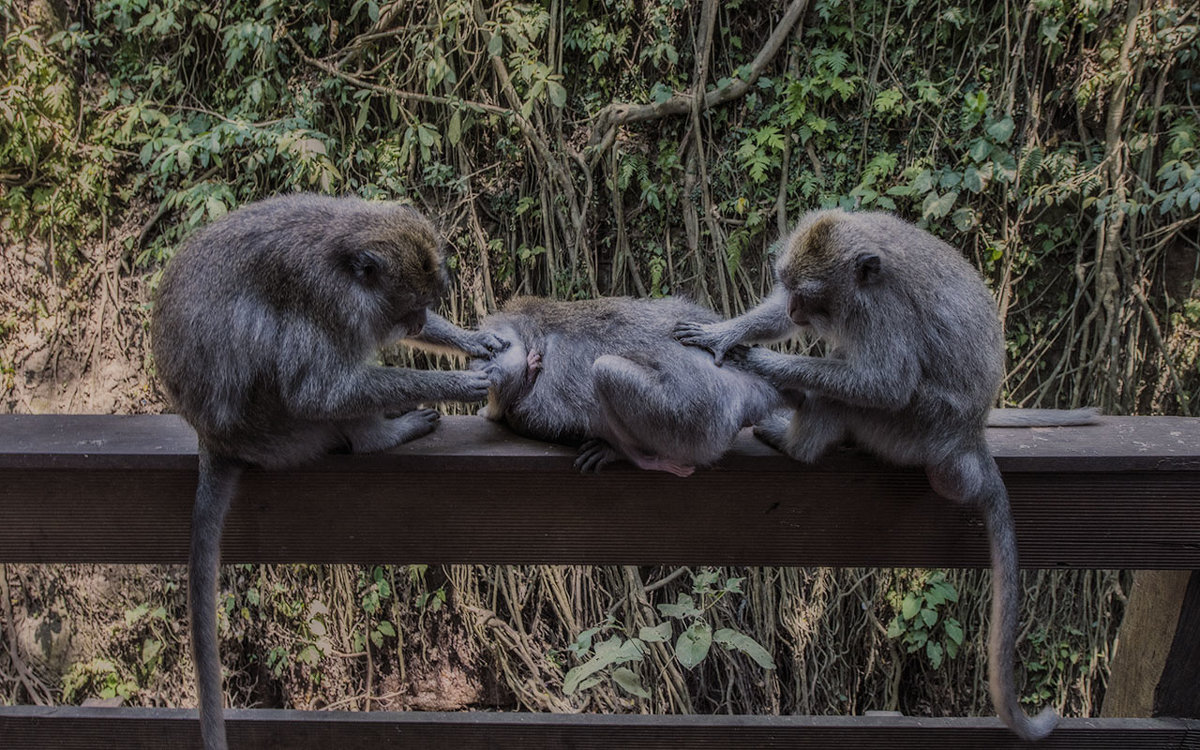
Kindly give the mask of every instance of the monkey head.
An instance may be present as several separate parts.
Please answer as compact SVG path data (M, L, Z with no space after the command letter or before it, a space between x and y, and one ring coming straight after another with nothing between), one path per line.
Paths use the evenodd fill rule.
M375 316L383 330L401 330L406 337L420 334L426 320L426 312L448 289L448 279L443 246L432 223L412 207L399 204L369 205L370 210L359 216L354 226L347 227L334 253L335 262L350 285L352 291Z
M818 335L827 336L843 328L847 317L879 281L882 273L881 257L876 248L866 247L854 235L851 215L839 210L811 212L803 218L789 237L776 265L777 281L788 293L787 314L794 324L800 327L812 327Z

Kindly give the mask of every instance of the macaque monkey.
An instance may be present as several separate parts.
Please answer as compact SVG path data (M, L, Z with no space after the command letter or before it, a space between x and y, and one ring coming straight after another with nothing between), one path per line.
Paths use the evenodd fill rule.
M371 203L359 199L296 195L256 202L233 212L195 233L168 264L157 293L152 323L153 349L158 373L175 407L199 436L199 480L193 514L188 574L193 660L195 664L202 737L206 750L226 748L216 610L222 526L244 467L290 468L338 448L359 452L379 451L427 434L435 428L438 412L415 407L427 401L483 401L491 383L484 371L424 371L378 366L373 359L381 345L398 338L420 338L427 330L442 338L450 328L454 347L484 358L505 346L494 335L460 331L428 310L445 291L447 280L440 246L432 224L413 208L393 203Z
M606 298L571 302L527 297L511 300L503 310L484 319L479 330L511 344L504 351L471 366L488 372L492 385L485 415L528 437L554 442L582 445L576 466L583 471L597 471L607 464L624 459L641 468L668 472L681 477L690 475L696 467L713 463L728 449L739 430L767 417L772 411L786 405L783 395L761 378L739 367L717 367L706 353L674 342L672 332L679 320L718 320L712 312L683 299Z
M1020 594L1017 547L1007 492L985 438L985 428L1003 376L1003 341L994 302L977 271L954 248L911 224L885 213L852 213L836 210L807 213L786 240L776 265L776 287L760 305L740 317L722 322L684 322L675 328L675 337L685 344L710 350L719 361L727 356L782 389L804 394L790 418L778 415L757 425L755 435L801 462L813 462L847 437L884 460L903 466L924 466L932 487L939 495L978 507L989 535L993 577L992 621L989 642L989 681L992 700L1001 719L1019 736L1030 741L1046 736L1056 725L1057 715L1049 708L1031 720L1020 708L1013 671ZM790 356L759 347L736 351L735 345L785 339L805 329L828 344L828 356Z

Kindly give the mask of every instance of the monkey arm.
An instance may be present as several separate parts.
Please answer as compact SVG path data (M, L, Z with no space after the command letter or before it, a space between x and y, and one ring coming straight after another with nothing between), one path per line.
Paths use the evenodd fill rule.
M295 416L316 420L336 420L361 418L395 410L408 410L424 402L441 401L476 402L486 400L491 381L487 372L466 370L448 371L420 370L372 365L341 372L337 377L308 377L291 391L290 405Z
M721 364L730 349L740 343L769 343L787 338L795 332L796 326L787 314L787 292L778 285L759 305L736 318L709 324L683 321L677 324L673 332L674 337L685 345L707 349L713 353L716 363Z
M510 343L492 333L484 331L469 331L458 327L440 315L430 311L427 315L424 327L418 335L410 337L403 337L405 341L419 348L435 348L449 349L478 358L488 358L507 349Z
M919 378L917 365L897 352L883 352L882 361L870 368L846 359L783 354L756 346L744 355L743 366L759 374L779 389L801 389L832 400L855 406L893 411L906 406L913 398Z

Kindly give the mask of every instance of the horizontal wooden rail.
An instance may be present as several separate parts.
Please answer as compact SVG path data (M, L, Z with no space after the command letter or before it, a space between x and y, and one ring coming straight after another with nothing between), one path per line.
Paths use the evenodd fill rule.
M848 449L808 468L774 452L745 432L721 464L685 479L621 466L582 476L573 469L573 450L515 437L502 427L475 417L447 417L433 435L386 453L359 456L333 455L291 472L248 472L227 523L224 561L286 563L490 563L898 566L986 566L987 548L981 524L973 511L935 496L920 470L894 468ZM0 562L182 563L185 559L197 464L195 435L174 416L50 416L0 415ZM991 430L989 438L1010 490L1024 567L1200 568L1200 420L1169 418L1105 418L1100 425L1072 428Z
M774 748L875 748L890 750L941 748L1015 748L1024 746L996 719L926 719L884 716L848 717L699 716L494 713L391 713L313 712L282 710L232 710L227 712L230 746L274 749L403 747L425 750L517 749L522 750L677 748L681 750L740 747L767 750ZM0 737L6 750L108 748L118 736L122 750L189 750L199 746L195 711L161 709L137 709L0 707ZM1197 747L1200 742L1200 721L1177 719L1065 719L1050 737L1036 744L1039 749L1083 748L1125 750L1174 750Z

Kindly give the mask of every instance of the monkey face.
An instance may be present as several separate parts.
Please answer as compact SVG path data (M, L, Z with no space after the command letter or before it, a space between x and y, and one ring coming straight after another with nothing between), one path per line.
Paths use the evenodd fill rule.
M407 206L388 206L389 210L348 237L340 257L339 264L356 289L366 295L383 317L383 326L390 328L403 328L413 335L420 332L425 323L426 310L444 294L449 282L441 244L430 222L419 213Z
M852 229L848 215L838 211L813 213L803 219L789 239L786 250L776 265L777 282L788 292L787 315L799 327L814 327L820 332L829 331L844 319L847 309L867 288L878 281L881 268L880 256L874 252L864 250L844 234Z

